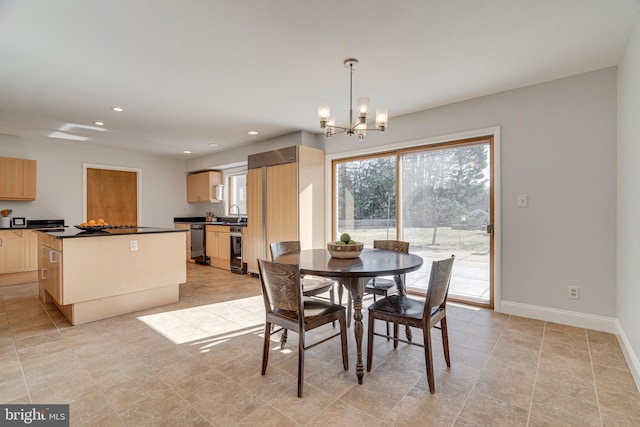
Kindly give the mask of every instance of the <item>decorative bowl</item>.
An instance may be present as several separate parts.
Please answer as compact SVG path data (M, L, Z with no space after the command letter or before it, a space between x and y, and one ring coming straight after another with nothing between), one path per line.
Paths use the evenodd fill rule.
M327 249L330 253L332 257L345 259L352 258L358 258L361 253L363 249L363 243L359 242L352 244L337 244L334 242L328 242L327 245Z
M85 226L79 225L75 225L74 227L84 231L101 231L108 228L111 228L112 226L108 224L103 224L101 225Z

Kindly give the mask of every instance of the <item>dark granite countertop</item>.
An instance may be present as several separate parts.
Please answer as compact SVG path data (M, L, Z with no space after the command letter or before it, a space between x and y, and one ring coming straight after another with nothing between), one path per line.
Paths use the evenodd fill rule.
M70 227L62 231L47 231L46 229L36 230L40 232L46 233L59 239L89 237L102 237L118 235L128 235L145 234L162 233L183 232L187 232L188 230L169 228L145 227L117 228L109 228L101 230L84 231L74 227Z
M63 227L46 227L34 225L28 225L24 227L0 227L0 230L25 230L25 229L29 230L50 229L54 228L58 229Z

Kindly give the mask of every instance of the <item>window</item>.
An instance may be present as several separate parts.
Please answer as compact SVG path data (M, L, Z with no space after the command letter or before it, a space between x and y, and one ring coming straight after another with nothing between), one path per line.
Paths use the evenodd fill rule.
M237 214L235 209L231 210L231 206L235 205L238 206L240 215L247 215L246 180L246 172L236 174L228 175L228 203L227 207L229 214Z
M373 240L380 239L396 239L396 154L392 155L376 156L334 162L334 238L338 238L343 233L349 233L354 240L362 242L371 248Z

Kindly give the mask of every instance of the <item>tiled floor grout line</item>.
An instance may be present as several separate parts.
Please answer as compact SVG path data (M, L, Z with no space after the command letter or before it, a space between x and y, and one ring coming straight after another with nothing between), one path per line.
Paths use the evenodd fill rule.
M591 371L592 376L597 407L598 407L598 411L600 423L602 427L604 424L603 420L599 394L598 393L598 389L595 374L593 359L591 352L591 343L587 332L585 329L585 333L587 341L587 346Z
M543 328L542 338L540 342L540 346L538 352L538 359L536 367L536 371L534 377L533 387L531 395L530 403L527 417L527 421L526 425L528 426L531 421L531 416L533 408L533 403L535 398L536 388L541 361L542 355L542 348L544 344L544 341L547 328L547 322L545 322Z

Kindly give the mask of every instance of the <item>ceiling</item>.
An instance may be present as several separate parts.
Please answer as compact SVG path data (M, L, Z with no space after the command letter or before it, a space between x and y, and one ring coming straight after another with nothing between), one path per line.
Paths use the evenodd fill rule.
M353 97L370 96L372 109L383 106L389 109L391 131L394 116L523 86L617 65L640 7L640 0L358 0L325 0L321 2L298 0L108 0L0 0L0 132L28 140L64 141L185 158L200 156L300 130L318 133L317 104L330 101L337 125L345 125L348 119L349 74L342 61L352 57L361 61L354 74ZM49 137L54 133L89 138L84 142ZM105 122L100 131L92 128L95 121ZM260 132L254 137L246 133L253 130ZM123 113L110 110L121 105Z

